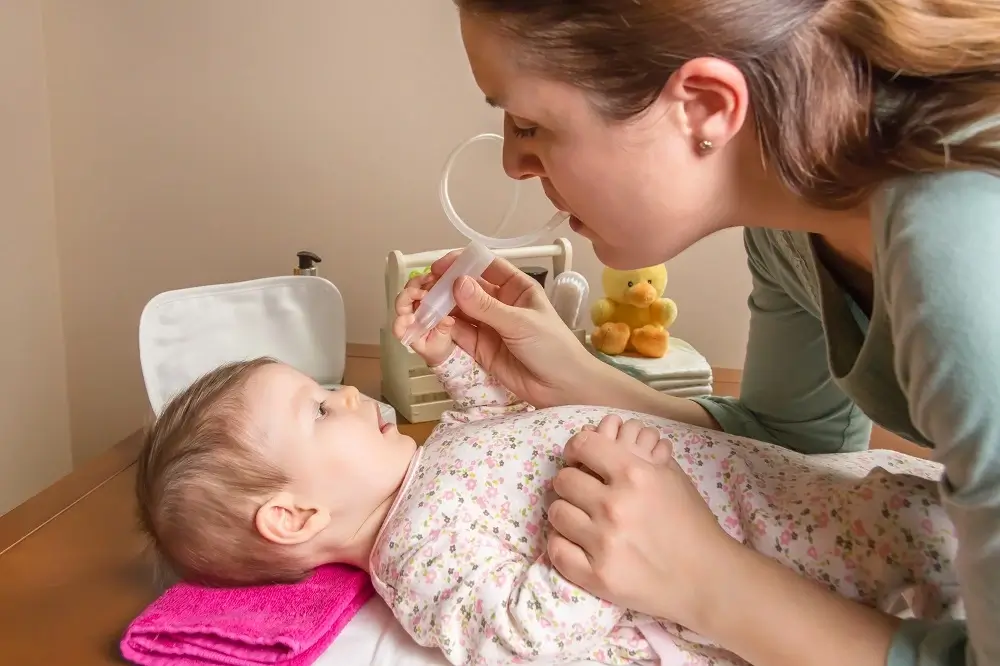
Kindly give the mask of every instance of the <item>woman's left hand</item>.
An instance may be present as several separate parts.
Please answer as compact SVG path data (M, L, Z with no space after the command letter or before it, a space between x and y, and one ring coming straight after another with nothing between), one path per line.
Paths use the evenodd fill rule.
M710 618L716 603L724 603L724 591L713 592L712 582L734 549L743 547L724 532L711 510L670 454L650 463L609 435L603 423L598 432L584 431L571 438L563 451L567 466L557 474L553 486L558 497L550 507L548 517L555 531L548 543L548 555L553 565L564 577L592 594L632 610L680 623L696 631ZM660 440L660 446L669 445L668 440Z

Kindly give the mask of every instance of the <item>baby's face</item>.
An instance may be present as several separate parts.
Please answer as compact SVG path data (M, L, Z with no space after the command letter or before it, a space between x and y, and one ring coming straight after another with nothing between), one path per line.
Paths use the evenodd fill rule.
M293 544L305 543L319 536L320 545L328 551L355 547L352 540L374 536L416 450L415 441L382 420L377 404L350 386L334 391L324 389L309 377L286 365L274 364L259 369L247 382L247 403L253 427L259 428L266 455L292 479L287 492L265 504L257 518L257 526L268 539Z

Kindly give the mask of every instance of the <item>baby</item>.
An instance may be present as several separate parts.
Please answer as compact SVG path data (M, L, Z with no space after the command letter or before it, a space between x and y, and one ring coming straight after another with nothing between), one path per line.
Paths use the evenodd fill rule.
M952 566L956 541L936 493L939 466L890 451L806 457L774 446L705 431L642 414L580 406L535 410L507 391L451 341L449 318L414 345L456 404L422 447L381 419L376 404L349 387L332 393L290 367L267 359L225 365L201 378L168 405L148 434L139 462L137 490L142 523L164 561L184 578L218 586L299 580L320 564L340 562L367 569L375 587L409 634L421 645L439 648L451 664L563 663L587 658L608 665L660 660L662 664L738 664L743 662L683 628L611 605L562 579L545 558L552 479L560 468L563 444L584 426L601 428L650 462L671 452L731 536L846 596L890 612L933 618L962 615ZM412 318L413 302L425 294L418 279L399 296L394 333L398 338Z

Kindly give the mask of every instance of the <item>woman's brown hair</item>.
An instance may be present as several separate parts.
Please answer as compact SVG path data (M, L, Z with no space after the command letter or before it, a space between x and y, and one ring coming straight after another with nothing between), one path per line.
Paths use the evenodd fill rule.
M642 112L657 98L671 75L684 61L703 56L719 57L739 67L749 86L751 106L766 165L776 170L788 187L805 199L825 208L847 208L860 203L882 182L901 175L955 169L1000 170L1000 1L986 0L454 0L461 10L487 18L522 47L524 65L539 73L588 90L600 110L612 120L623 120Z

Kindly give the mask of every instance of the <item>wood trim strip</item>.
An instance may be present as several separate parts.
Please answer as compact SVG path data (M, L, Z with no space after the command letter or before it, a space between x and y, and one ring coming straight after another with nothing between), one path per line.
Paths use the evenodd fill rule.
M37 494L0 517L0 556L49 522L134 464L140 448L142 430L138 430L107 451L99 455Z

